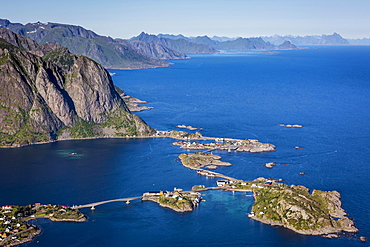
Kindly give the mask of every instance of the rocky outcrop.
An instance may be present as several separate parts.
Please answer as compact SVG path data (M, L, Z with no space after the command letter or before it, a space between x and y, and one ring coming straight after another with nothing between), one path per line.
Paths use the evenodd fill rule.
M4 28L0 28L0 37L8 42L14 46L18 47L23 50L30 50L34 49L38 46L36 42L34 40L30 39L18 34L15 34L9 30Z
M133 136L150 135L154 130L145 124L139 117L132 115L123 100L116 91L109 73L99 64L86 57L72 54L65 48L55 44L46 44L35 48L28 52L1 39L0 40L0 134L1 146L13 146L71 138ZM15 40L19 36L15 34L9 40ZM8 38L10 34L6 31L7 35L0 36L2 38Z
M42 45L41 45L34 48L29 51L31 53L40 57L42 57L51 52L58 51L62 50L67 53L70 54L70 53L67 48L64 47L58 44L54 43L47 43Z
M125 103L131 112L138 112L142 111L149 110L153 109L154 107L138 105L140 104L144 104L148 103L148 102L140 100L136 98L129 96L126 95L122 96L121 94L121 96L125 102Z

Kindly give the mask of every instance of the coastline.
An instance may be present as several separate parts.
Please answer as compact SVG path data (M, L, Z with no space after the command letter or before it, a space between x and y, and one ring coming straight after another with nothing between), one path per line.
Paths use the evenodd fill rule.
M35 203L24 206L8 205L0 207L0 246L16 246L33 240L38 235L42 233L42 230L34 224L28 222L41 218L47 219L54 222L86 222L87 220L86 216L78 210L72 208L67 206L55 205L47 204L43 205L39 203Z
M35 225L32 226L36 229L36 231L28 235L28 237L19 241L15 242L5 245L3 246L6 247L10 247L19 245L29 242L33 241L35 237L41 234L42 233L41 229L40 229Z
M87 220L86 216L84 215L77 219L59 219L45 215L46 216L42 216L28 217L24 220L27 221L27 222L31 220L40 219L42 218L47 219L54 222L78 222L78 223L82 222L86 222Z
M286 228L303 235L321 236L326 237L323 235L332 234L338 234L344 232L353 233L360 232L357 230L345 230L332 227L327 227L317 230L310 229L304 230L299 230L293 227L286 225L281 222L267 219L262 219L255 216L248 216L252 219L261 222L261 223L273 226L280 226Z

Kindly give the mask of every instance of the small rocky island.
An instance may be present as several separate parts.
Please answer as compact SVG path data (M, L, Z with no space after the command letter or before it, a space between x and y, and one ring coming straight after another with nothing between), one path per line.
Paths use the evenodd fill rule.
M302 128L303 126L299 124L279 124L276 126L291 128Z
M175 127L180 128L187 129L192 131L197 130L203 130L203 128L198 128L191 126L182 125L178 125Z
M86 217L79 211L66 206L48 204L44 205L37 203L32 205L22 206L12 206L8 205L0 207L0 246L13 246L22 244L31 241L36 236L42 232L37 226L28 223L29 220L40 218L46 218L52 221L59 221L82 222L86 221Z
M201 194L197 192L192 191L188 192L184 192L180 189L175 189L174 192L165 191L167 192L160 191L152 192L147 192L143 194L142 199L144 201L152 201L158 203L160 206L169 208L177 212L184 212L191 211L198 206L201 200Z
M262 222L266 224L282 226L292 230L301 234L310 235L323 235L335 233L346 232L354 233L358 231L352 220L348 218L346 213L341 206L340 195L338 191L327 191L313 190L311 194L309 189L303 186L297 185L291 185L291 186L262 178L253 181L252 185L260 185L252 187L255 196L255 200L250 217L255 220Z
M228 162L226 162L220 161L221 157L217 155L209 154L201 152L198 152L194 153L184 153L179 155L179 157L183 165L188 168L197 170L201 168L213 169L217 169L220 166L231 166L232 164Z
M253 153L266 152L271 152L276 150L276 147L272 144L266 143L262 143L257 140L253 139L246 139L246 140L226 138L198 137L198 140L211 140L214 142L206 143L198 142L182 141L178 141L171 144L178 146L182 149L193 150L225 150L229 151L233 150L241 152L249 152Z

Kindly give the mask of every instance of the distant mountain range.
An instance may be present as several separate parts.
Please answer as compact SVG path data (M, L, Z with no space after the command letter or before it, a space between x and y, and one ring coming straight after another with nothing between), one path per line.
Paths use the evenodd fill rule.
M8 20L0 19L0 27L2 27L24 36L30 38L40 44L44 44L50 42L59 44L69 49L73 53L86 56L96 61L101 64L106 68L129 69L165 67L171 64L163 59L179 59L188 57L180 52L173 51L167 47L163 47L159 45L133 43L123 40L115 40L110 37L102 36L84 28L79 26L54 23L29 23L25 25L18 23L12 23Z
M189 38L182 35L173 35L165 34L153 35L142 32L139 36L131 38L130 41L137 40L144 41L151 44L159 44L184 53L190 54L194 53L201 54L206 54L215 53L221 51L238 51L261 50L275 50L296 49L297 47L289 42L287 44L284 40L281 44L285 42L284 46L276 46L268 42L266 42L261 38L228 38L224 37L220 40L226 40L224 41L220 41L219 42L220 38L216 38L217 40L212 39L207 36L203 36L193 37Z
M213 36L212 38L207 36L189 37L182 35L163 34L153 35L142 32L139 35L128 40L120 39L114 39L110 37L99 35L92 31L79 26L54 23L29 23L24 25L19 23L13 23L5 19L0 19L0 27L5 28L11 31L29 38L35 41L38 45L50 42L59 44L67 48L73 53L89 57L102 65L106 68L115 69L133 69L163 67L169 66L171 64L168 60L190 58L185 54L210 54L222 51L228 51L235 52L257 50L278 50L297 49L296 45L343 45L350 44L349 41L343 38L338 34L315 36L284 36L276 35L268 37L264 37L244 38L240 37L234 38ZM355 40L350 40L354 44L370 44L370 39Z
M331 34L333 35L323 35L319 36L319 35L297 36L288 35L286 36L277 35L266 37L260 37L264 40L273 44L278 45L284 42L285 41L289 41L294 44L297 45L350 45L349 41L345 39L340 35L336 33Z
M370 45L370 38L364 38L360 39L349 39L347 40L351 43L349 44L356 45Z
M161 45L180 52L187 54L210 54L215 53L218 51L213 48L207 45L193 42L191 41L187 38L181 35L177 36L180 38L166 38L153 35L142 32L141 34L137 36L130 39L130 41L132 41L137 40L146 42L150 44L159 44Z

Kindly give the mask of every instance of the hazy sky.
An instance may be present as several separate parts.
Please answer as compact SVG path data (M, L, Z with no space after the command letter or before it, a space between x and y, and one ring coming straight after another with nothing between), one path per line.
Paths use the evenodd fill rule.
M25 24L31 22L54 22L78 25L94 31L99 34L119 38L129 38L137 35L142 31L153 34L163 33L180 34L187 36L212 35L235 37L268 36L276 34L284 35L289 34L296 35L329 34L336 32L347 38L357 38L370 37L370 0L181 0L89 0L63 0L59 1L49 0L0 0L0 18L8 19L12 22L19 22Z

